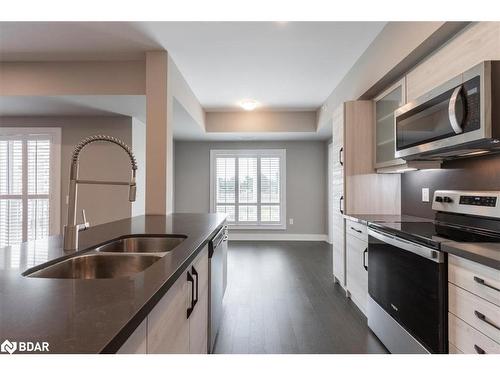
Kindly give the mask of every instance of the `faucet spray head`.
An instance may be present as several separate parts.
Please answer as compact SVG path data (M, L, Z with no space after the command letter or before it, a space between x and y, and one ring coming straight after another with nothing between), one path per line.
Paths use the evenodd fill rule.
M136 181L136 170L133 170L131 180L129 186L129 202L135 202L136 200L136 194L137 190Z

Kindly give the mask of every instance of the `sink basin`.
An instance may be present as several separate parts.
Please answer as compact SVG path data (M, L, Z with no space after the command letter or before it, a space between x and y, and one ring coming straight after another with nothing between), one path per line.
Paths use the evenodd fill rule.
M136 237L129 237L118 239L96 248L95 250L104 253L154 253L167 252L171 251L183 241L187 238L184 236L178 235L176 236Z
M131 276L144 270L149 267L161 258L161 256L155 255L113 254L97 254L93 253L70 258L32 273L25 276L36 278L75 279L102 279L117 278Z

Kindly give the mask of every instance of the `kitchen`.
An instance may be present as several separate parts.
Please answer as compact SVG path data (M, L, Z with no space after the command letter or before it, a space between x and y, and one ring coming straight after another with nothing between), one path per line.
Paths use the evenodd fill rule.
M500 354L500 233L499 146L500 22L239 22L124 22L0 23L0 265L2 354L23 352L67 354L308 354ZM242 66L245 75L234 74L233 66ZM36 35L55 35L41 42ZM268 76L257 62L266 63ZM211 53L201 47L209 42Z

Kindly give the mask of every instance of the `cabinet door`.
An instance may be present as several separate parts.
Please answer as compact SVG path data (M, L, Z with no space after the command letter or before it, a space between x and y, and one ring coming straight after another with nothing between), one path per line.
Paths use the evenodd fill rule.
M434 53L430 55L407 74L407 92L408 102L417 98L450 79L461 74L464 71L485 60L496 60L500 59L500 24L497 22L474 22L447 42L444 46Z
M394 117L394 111L405 103L405 80L403 79L378 96L375 100L375 167L378 168L402 164L405 164L404 160L395 158Z
M346 245L347 283L346 287L350 294L351 298L362 312L366 315L366 308L368 292L368 273L366 268L368 258L367 254L368 246L367 242L363 241L347 233L346 240Z
M173 353L180 354L189 353L189 321L187 317L187 310L190 299L191 287L187 281L187 274L189 267L172 286L164 296L153 309L148 317L148 353L161 354Z
M345 285L345 228L344 219L341 214L334 213L333 216L332 244L333 254L333 273L338 282L343 286Z
M208 287L209 283L208 276L208 247L205 247L201 252L193 263L192 268L192 272L198 280L197 281L198 289L197 302L189 319L190 353L199 354L206 354L208 347L207 341L208 339Z
M331 184L330 188L332 205L331 222L332 243L333 251L333 272L334 276L343 287L345 283L345 229L343 213L345 201L344 198L344 151L343 147L344 141L344 105L342 104L333 113L332 146L331 176Z
M132 334L117 352L117 354L147 354L147 317L136 329Z

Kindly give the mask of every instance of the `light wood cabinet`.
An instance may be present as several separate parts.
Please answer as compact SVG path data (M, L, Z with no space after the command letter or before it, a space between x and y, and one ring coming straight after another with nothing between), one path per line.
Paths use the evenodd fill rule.
M450 312L448 316L449 336L449 343L455 347L461 352L467 354L500 354L500 344L491 339L463 321Z
M395 110L406 103L406 94L405 77L387 89L374 99L375 121L374 149L375 153L374 158L374 165L377 170L383 171L382 168L405 164L405 160L395 158L395 149L394 116Z
M333 113L332 155L331 176L331 185L330 189L332 196L332 206L331 223L333 258L333 271L334 277L339 284L344 287L345 283L345 229L343 213L344 197L345 193L344 174L344 105L337 108Z
M418 65L407 74L407 100L410 102L443 83L459 75L464 71L485 60L500 60L500 22L475 22L468 26L443 46Z
M147 317L136 329L132 334L117 352L117 354L147 354Z
M462 320L498 343L500 343L500 312L500 307L489 302L465 290L450 283L448 291L449 295L449 311Z
M346 289L350 297L362 312L366 315L367 302L368 296L368 243L366 225L356 223L346 219Z
M449 282L462 288L500 307L500 272L497 270L475 262L453 255L448 255L448 278Z
M193 311L189 319L189 343L190 353L197 354L206 354L208 348L207 344L208 336L208 289L209 285L208 274L208 252L206 251L200 254L193 265L195 272L197 273L198 283L197 302Z
M500 302L500 272L494 269L475 262L452 255L448 256L448 282L449 310L448 335L450 351L453 347L466 354L482 354L493 353L500 354Z
M177 353L175 354L189 353L189 321L186 313L191 301L191 289L187 281L187 272L185 272L179 278L171 287L149 314L148 319L148 353L158 354L167 353Z
M373 163L374 105L373 101L351 101L344 103L333 112L332 147L332 157L330 161L329 171L331 176L330 187L332 206L330 217L330 229L332 234L333 260L333 273L336 280L344 287L346 282L345 277L345 223L344 214L400 214L400 177L396 175L380 175L375 172Z
M191 353L202 354L207 353L208 325L208 290L209 286L208 273L208 246L206 246L186 269L152 310L147 317L119 350L118 353L184 354ZM196 305L192 306L193 300L197 300ZM188 317L188 311L191 307L192 310Z

